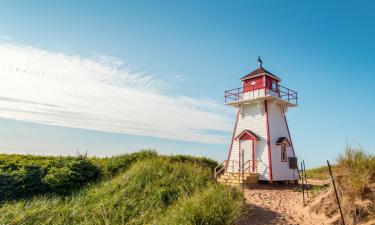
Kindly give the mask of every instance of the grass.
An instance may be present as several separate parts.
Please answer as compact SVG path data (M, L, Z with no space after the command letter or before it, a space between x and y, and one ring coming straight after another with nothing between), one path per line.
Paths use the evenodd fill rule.
M338 173L345 179L341 179L341 183L346 192L351 195L358 195L362 196L366 193L368 185L375 182L375 156L365 152L360 148L348 147L344 153L338 157Z
M333 168L333 174L338 190L345 220L347 224L358 224L375 218L375 156L366 152L360 147L347 146L345 152L339 155ZM325 214L330 217L335 214L338 214L338 210L334 192L332 191L330 195L322 201L326 202L323 206L319 204L319 208L324 207L325 209ZM322 179L328 179L328 168L324 166L318 168L307 170L307 174L309 178Z
M337 160L337 173L336 178L342 197L342 203L346 220L348 224L356 224L371 219L375 219L375 190L370 189L371 186L375 187L374 185L375 181L375 156L365 152L359 147L351 147L349 146L344 153L339 156Z
M0 206L0 224L105 224L185 224L232 224L240 214L243 200L242 194L237 190L219 185L212 179L212 168L217 162L203 158L196 158L188 156L159 156L154 152L143 152L123 156L107 158L99 158L89 159L101 170L101 178L86 185L68 195L48 194L39 195L29 198L3 202Z
M306 170L307 177L310 179L312 179L325 180L329 178L329 171L327 166L322 166L320 167Z

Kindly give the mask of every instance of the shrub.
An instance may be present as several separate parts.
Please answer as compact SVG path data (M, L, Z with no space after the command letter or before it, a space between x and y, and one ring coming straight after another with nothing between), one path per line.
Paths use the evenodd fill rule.
M0 201L11 199L16 199L30 197L37 194L50 193L66 194L77 188L89 182L94 181L98 178L100 170L91 162L83 157L50 157L22 156L16 155L12 156L8 156L8 160L3 160L7 157L1 154L0 167Z
M17 170L7 171L0 171L0 200L9 199L32 196L32 195L42 193L46 191L46 187L41 180L45 173L41 167L37 165L26 165L21 167Z
M47 175L43 178L43 182L46 184L50 191L60 194L66 194L75 189L89 182L97 179L99 175L99 169L86 159L78 158L79 159L72 160L68 162L60 167L50 167L47 171Z

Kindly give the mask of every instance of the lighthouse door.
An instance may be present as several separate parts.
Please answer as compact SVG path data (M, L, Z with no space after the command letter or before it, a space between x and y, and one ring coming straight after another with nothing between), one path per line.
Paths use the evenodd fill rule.
M239 158L239 163L243 163L245 164L244 167L246 171L244 172L249 172L253 171L251 169L253 153L252 144L253 140L245 139L244 140L240 140L240 144L239 153L240 151ZM242 151L244 154L243 158L242 160L241 155ZM240 165L240 169L242 166L243 165Z

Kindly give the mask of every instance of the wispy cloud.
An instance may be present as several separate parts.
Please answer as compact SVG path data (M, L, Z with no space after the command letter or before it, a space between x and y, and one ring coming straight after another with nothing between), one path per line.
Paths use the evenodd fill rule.
M0 35L0 40L6 41L10 41L13 39L11 37L1 34Z
M167 94L168 83L153 76L132 72L123 67L123 63L120 59L108 56L98 55L87 58L79 56L73 56L0 41L0 117L60 126L95 130L157 137L180 140L213 143L224 143L225 141L219 134L230 130L230 122L221 105L208 99L197 99L192 97Z

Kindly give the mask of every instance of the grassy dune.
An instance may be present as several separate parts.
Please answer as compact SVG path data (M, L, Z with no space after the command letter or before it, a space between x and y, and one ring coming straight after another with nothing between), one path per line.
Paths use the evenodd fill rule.
M186 156L177 156L173 157L159 156L152 152L143 152L141 153L104 159L90 159L92 163L99 169L100 175L98 179L88 183L80 188L76 188L68 194L46 193L27 198L19 198L15 200L7 200L0 204L0 224L145 224L232 224L241 211L242 201L242 194L235 190L217 184L212 178L211 168L216 164L211 160Z
M360 224L368 222L371 224L375 224L375 156L364 151L358 147L347 147L346 151L338 156L337 161L333 169L334 176L336 181L346 223L349 224ZM329 217L337 216L339 214L334 192L330 189L331 194L326 197L314 207L316 211L322 212ZM328 168L324 166L319 168L308 170L307 173L308 177L319 179L327 179L328 175Z

